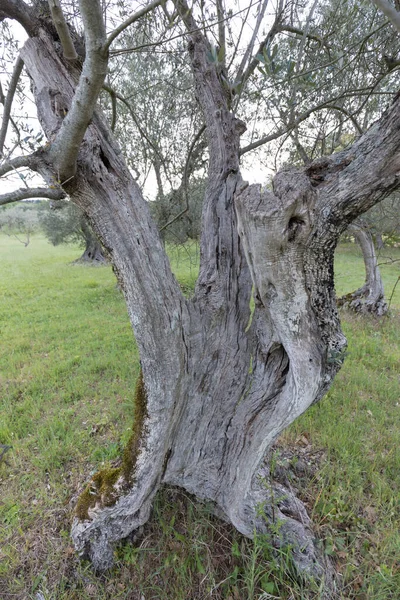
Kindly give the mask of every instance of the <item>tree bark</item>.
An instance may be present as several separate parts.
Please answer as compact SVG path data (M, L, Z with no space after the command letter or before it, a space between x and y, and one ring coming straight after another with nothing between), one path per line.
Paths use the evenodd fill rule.
M322 571L307 514L290 492L271 482L265 457L278 434L326 392L343 361L346 345L336 309L333 276L333 255L339 236L355 218L399 185L400 161L399 101L350 149L307 165L304 169L283 171L274 178L272 193L242 181L239 168L239 138L245 126L229 111L229 95L215 65L208 60L209 43L195 25L184 1L176 4L191 33L189 47L197 92L207 125L210 158L208 185L203 208L200 273L193 299L185 300L173 275L158 233L147 206L122 157L121 152L101 114L95 114L81 143L75 175L62 187L84 211L111 258L123 289L141 358L142 374L137 385L132 436L120 468L96 474L80 499L71 535L79 553L89 556L97 570L109 567L113 560L113 545L147 521L154 495L162 483L175 484L214 504L216 511L249 537L257 530L279 532L278 543L291 543L298 571L321 577ZM62 125L63 114L57 108L64 102L68 111L79 74L56 54L51 38L44 31L26 42L22 58L31 77L40 120L50 141ZM250 310L253 289L256 308Z
M388 307L384 295L384 288L378 264L373 238L368 228L359 223L353 223L348 229L355 237L362 251L366 274L364 286L338 299L338 306L344 306L357 313L365 314L369 313L379 317L384 315L388 312Z

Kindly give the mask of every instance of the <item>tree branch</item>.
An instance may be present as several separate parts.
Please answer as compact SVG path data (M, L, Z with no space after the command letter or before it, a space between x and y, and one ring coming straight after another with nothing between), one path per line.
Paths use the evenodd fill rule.
M227 52L226 43L225 28L224 13L223 0L216 0L216 4L218 24L218 40L220 48L222 52L223 57L221 61L222 66L225 70L226 64L226 50Z
M117 96L115 90L110 86L104 83L103 88L109 95L110 96L112 113L111 124L110 126L112 131L114 132L117 119Z
M304 31L295 27L285 24L283 24L278 26L278 31L281 32L286 32L293 33L300 36L304 36L304 35L311 40L317 41L320 45L320 46L323 45L324 40L321 37L314 34L309 33L309 31Z
M106 34L99 0L80 0L80 8L85 34L85 43L86 53L82 71L69 112L65 118L55 140L51 145L49 151L49 157L54 163L55 168L59 173L59 180L66 180L73 176L76 170L76 161L81 143L91 119L107 72L108 58L108 53L105 49Z
M0 21L1 21L7 18L13 19L19 22L30 37L34 36L37 32L40 26L40 23L36 16L34 9L30 6L21 0L0 0Z
M183 186L185 202L185 208L169 221L160 228L160 232L164 230L172 224L182 216L189 210L188 186L189 172L189 167L192 154L195 147L197 143L206 129L204 124L197 133L189 149L185 165L183 177Z
M68 60L76 60L78 56L67 24L65 20L59 0L48 0L50 10L53 22L57 30L63 50L64 57Z
M245 70L246 64L253 51L254 46L266 9L268 4L268 0L264 0L260 7L256 22L251 39L246 49L237 73L235 79L235 81L239 82L247 80L249 75L243 77ZM274 24L266 38L262 43L260 47L262 53L262 49L268 40L271 33L274 28Z
M390 4L387 0L371 0L386 16L397 31L400 32L400 14L395 7Z
M291 123L290 122L284 127L280 129L276 132L263 137L248 145L240 149L240 155L242 155L276 139L292 131L302 122L315 112L325 109L330 110L328 109L339 111L346 115L351 121L359 134L364 133L354 116L342 107L330 103L335 102L342 98L349 97L356 95L360 95L364 92L370 92L370 88L363 88L363 89L343 94L337 97L328 100L303 112Z
M19 57L16 62L13 71L7 95L4 101L4 107L2 124L0 132L0 157L4 156L3 155L3 150L9 122L10 120L11 108L15 93L22 70L24 65L23 60Z
M10 172L22 167L26 167L32 170L37 171L38 161L39 163L37 156L34 154L24 156L18 156L0 165L0 177L1 177Z
M328 157L323 157L314 161L306 168L306 172L310 178L312 185L320 192L320 202L319 207L321 228L329 228L334 222L337 230L340 225L341 232L357 217L366 211L400 186L400 132L398 125L400 118L400 100L398 96L395 101L377 122L349 148Z
M134 23L142 17L150 12L155 8L165 2L165 0L154 0L150 4L140 10L132 15L127 19L109 35L106 42L104 46L105 51L109 50L110 47L114 40L128 27Z
M39 198L46 198L54 200L60 200L66 197L65 192L60 188L40 188L21 188L5 194L0 195L0 206L19 201L26 199Z
M112 99L117 99L123 103L127 108L141 136L145 138L156 154L162 163L166 162L155 143L151 139L140 125L140 119L136 115L130 103L121 95L108 85L103 85L103 89L109 93Z

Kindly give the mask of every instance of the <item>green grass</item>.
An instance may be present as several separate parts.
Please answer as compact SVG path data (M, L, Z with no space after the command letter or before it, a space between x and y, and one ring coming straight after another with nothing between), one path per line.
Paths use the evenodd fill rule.
M212 598L231 600L269 597L309 599L282 571L272 557L268 541L261 538L253 542L245 540L230 527L211 517L207 507L197 505L190 496L166 489L157 500L153 515L139 549L127 543L118 548L116 569L103 577L94 576L88 565L78 561L70 545L69 530L75 501L90 473L115 463L130 433L133 411L132 400L139 367L138 356L122 296L110 267L91 267L70 264L80 253L78 248L51 246L37 235L26 249L16 241L0 235L0 443L13 446L0 466L0 600L29 599L41 592L46 600L137 599L193 600ZM320 455L317 471L300 492L308 505L328 553L334 557L347 587L343 598L382 600L400 598L400 544L399 523L400 471L400 378L400 285L393 294L391 316L380 321L344 315L344 328L349 339L349 355L328 397L307 412L281 437L276 453L295 447L302 457ZM362 259L353 245L339 248L336 277L339 293L352 291L363 283ZM173 268L185 292L193 289L198 263L197 246L183 248L169 247ZM386 290L390 295L399 274L399 262L382 268ZM400 259L400 250L391 250L392 257Z
M338 296L354 291L362 286L364 282L365 273L362 262L362 254L357 244L341 244L336 251L335 270L335 285ZM388 300L391 299L391 307L396 308L400 308L400 282L397 284L400 274L400 248L387 247L378 252L378 263L380 267L382 278L384 283L385 295Z

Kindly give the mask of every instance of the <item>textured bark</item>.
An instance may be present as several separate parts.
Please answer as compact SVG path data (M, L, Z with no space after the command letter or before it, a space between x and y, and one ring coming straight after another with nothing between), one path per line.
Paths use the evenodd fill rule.
M276 531L279 522L280 542L294 545L294 561L299 571L322 577L323 571L306 512L290 492L271 482L264 459L276 436L311 404L322 398L342 364L346 342L340 328L333 286L333 257L338 238L351 221L399 185L400 157L399 101L351 149L307 165L306 169L281 171L274 179L272 193L243 183L239 169L239 139L244 126L229 110L230 97L216 66L208 60L209 44L195 25L184 1L175 3L191 33L189 47L198 96L207 125L210 158L208 185L203 208L200 273L193 299L185 300L173 275L148 207L122 158L121 151L100 114L95 114L83 138L74 177L62 185L87 216L111 258L122 287L141 357L143 375L136 398L136 423L122 469L100 474L91 481L73 526L72 536L79 553L88 555L99 570L112 565L113 544L141 526L147 520L153 497L162 482L177 485L214 504L216 511L249 537L257 530ZM57 134L70 107L79 74L56 53L51 39L44 31L26 44L22 55L32 80L40 121L50 141ZM42 160L55 158L50 145ZM253 289L255 302L254 312L249 308Z
M361 224L356 223L350 226L349 230L355 237L362 251L366 274L364 286L338 299L338 305L346 307L355 312L364 314L369 313L378 316L382 316L386 314L388 310L388 306L385 300L383 284L377 260L373 239L369 230Z

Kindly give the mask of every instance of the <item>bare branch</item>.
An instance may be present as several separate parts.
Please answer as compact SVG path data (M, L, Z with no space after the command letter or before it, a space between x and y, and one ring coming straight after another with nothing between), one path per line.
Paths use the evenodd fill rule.
M169 221L164 225L160 228L160 232L164 230L172 224L182 216L189 210L188 186L189 172L189 167L194 148L204 132L207 126L203 125L198 132L195 137L189 149L189 150L185 165L183 179L183 186L185 202L185 208Z
M117 99L123 103L127 108L140 134L149 144L153 149L156 154L162 163L166 162L165 161L158 148L154 142L147 134L141 126L140 120L136 115L133 109L131 104L121 95L108 85L103 85L103 89L109 93L112 98Z
M191 30L190 29L182 33L172 36L167 39L149 43L139 45L134 47L112 50L111 50L109 55L116 56L133 52L146 48L149 48L161 45L197 32L199 31L204 32L211 29L215 26L219 24L218 18L217 20L212 22L207 25L203 25L200 27L195 26L195 28ZM234 13L229 15L222 19L223 23L231 19L236 16L248 11L253 6L251 5L244 9L239 10ZM229 70L231 65L228 65L228 72ZM261 0L257 0L256 4Z
M138 11L132 15L127 19L118 27L110 34L104 46L104 50L107 51L115 39L128 27L134 23L142 17L150 12L155 8L163 3L166 0L154 0L150 4Z
M318 0L314 0L314 2L310 9L309 13L307 17L305 25L300 44L297 60L294 69L294 74L299 74L304 52L305 46L311 23L311 20L318 3ZM295 80L291 93L291 97L289 102L290 110L290 120L292 120L294 116L295 106L295 100L297 92L298 86Z
M253 51L254 46L262 21L263 20L268 3L268 0L264 0L260 6L259 11L256 22L251 39L246 49L244 54L236 76L235 78L237 82L244 80L243 76L247 62ZM270 34L268 34L267 39ZM246 79L249 77L247 75Z
M278 26L278 31L281 32L287 32L296 34L300 36L304 36L305 35L308 39L316 41L321 45L323 45L324 41L321 37L314 34L309 33L309 31L305 31L301 29L285 24L281 24L283 25Z
M116 124L117 118L117 97L116 92L110 87L105 85L104 84L103 89L108 92L111 100L112 115L111 124L110 126L112 131L114 132Z
M240 79L238 74L236 77L236 81L241 83L243 85L250 77L256 68L260 61L257 56L263 53L264 48L270 44L275 36L278 32L278 30L274 22L274 24L263 41L260 44L257 52L249 64L246 70Z
M22 167L26 167L32 170L36 171L38 164L38 160L37 156L32 154L27 156L19 156L0 165L0 177L1 177L10 172Z
M2 124L0 132L0 157L3 157L3 152L4 144L8 128L9 120L10 122L11 107L19 79L24 65L23 60L19 57L15 64L6 98L5 97L4 104L4 108Z
M50 10L53 22L57 30L63 50L64 57L68 60L76 60L78 56L73 43L68 26L65 20L59 0L48 0Z
M226 65L226 43L225 28L224 13L223 0L216 0L216 4L218 24L218 40L220 48L222 51L222 55L223 57L221 62L223 69Z
M365 94L371 94L371 88L361 88L363 89L346 92L338 96L309 109L298 115L295 120L286 124L285 127L279 129L275 132L267 135L240 149L240 155L242 155L276 139L293 131L299 124L305 120L312 114L321 110L336 110L346 115L351 121L359 134L363 134L363 129L362 129L353 115L345 109L333 103L343 98L362 95Z
M387 0L371 0L386 16L397 31L400 32L400 14L395 7L390 4Z
M66 197L65 192L60 188L45 188L38 187L40 188L21 188L5 194L0 195L0 206L19 201L26 199L39 198L46 198L54 200L60 200Z

